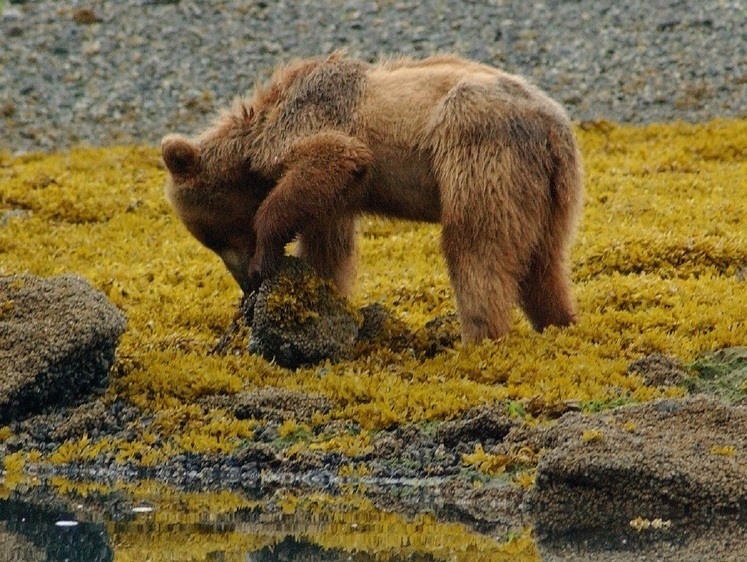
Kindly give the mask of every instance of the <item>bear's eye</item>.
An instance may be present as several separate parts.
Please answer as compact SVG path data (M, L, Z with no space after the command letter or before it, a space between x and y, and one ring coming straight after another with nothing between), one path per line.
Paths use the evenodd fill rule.
M206 232L200 237L200 241L209 249L219 254L222 251L226 244L222 237L210 232Z
M219 253L225 248L226 242L223 236L218 232L195 221L184 221L187 228L198 241L203 245L214 252Z

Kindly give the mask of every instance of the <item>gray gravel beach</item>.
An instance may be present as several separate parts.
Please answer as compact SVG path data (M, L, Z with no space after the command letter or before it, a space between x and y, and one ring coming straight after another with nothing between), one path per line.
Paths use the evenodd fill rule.
M157 143L165 132L193 133L206 124L214 112L236 95L246 92L277 63L296 57L327 53L344 47L349 54L373 61L383 55L424 56L439 52L453 52L526 76L564 104L574 120L608 119L625 122L702 121L718 117L747 117L747 2L743 0L548 0L544 2L445 0L406 1L396 0L263 0L246 2L173 0L71 1L4 0L0 4L0 152L56 151L77 144Z

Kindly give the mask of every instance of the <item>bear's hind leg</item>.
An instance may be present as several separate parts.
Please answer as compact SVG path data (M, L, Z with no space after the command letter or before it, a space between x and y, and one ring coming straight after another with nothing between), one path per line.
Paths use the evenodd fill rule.
M576 322L575 305L571 290L571 283L566 259L562 250L558 248L553 252L547 255L541 256L536 252L527 274L520 283L520 304L535 330L541 331L548 326L566 326Z
M518 289L515 275L500 262L503 252L498 252L486 242L471 240L465 234L465 229L445 223L442 233L442 245L455 295L458 314L461 323L463 343L478 343L485 339L498 339L509 331L511 323L511 311L517 299Z
M571 292L570 265L570 248L583 197L582 174L579 155L574 142L561 143L559 134L551 135L555 169L551 181L552 200L549 217L544 221L545 227L538 245L533 251L527 272L520 282L520 303L535 329L540 332L549 325L566 326L576 322L575 302Z

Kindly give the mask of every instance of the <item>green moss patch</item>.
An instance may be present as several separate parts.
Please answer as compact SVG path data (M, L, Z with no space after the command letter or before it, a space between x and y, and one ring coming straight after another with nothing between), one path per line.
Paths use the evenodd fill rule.
M694 362L692 368L698 375L687 379L684 384L691 392L711 394L731 402L747 403L747 347L740 347L720 350L705 355Z

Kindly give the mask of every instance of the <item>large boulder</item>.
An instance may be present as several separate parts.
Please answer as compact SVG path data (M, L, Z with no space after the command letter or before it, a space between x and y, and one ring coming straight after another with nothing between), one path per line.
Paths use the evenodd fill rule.
M102 392L108 384L109 371L114 360L118 339L125 329L126 317L105 296L80 277L69 275L41 279L30 275L0 277L0 423L6 423L44 410L53 405L63 406L77 404L94 394Z
M656 521L676 529L685 522L711 521L715 517L747 517L747 407L730 405L712 398L699 396L682 400L660 400L596 415L567 414L545 436L546 451L537 467L536 484L529 494L528 502L540 535L554 536L593 532L614 533Z

